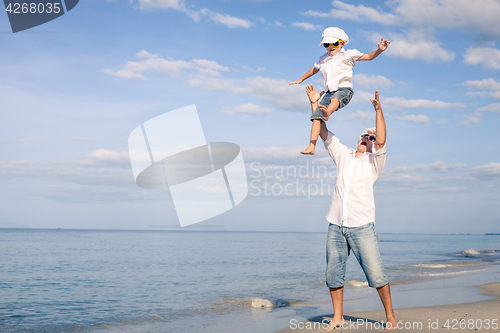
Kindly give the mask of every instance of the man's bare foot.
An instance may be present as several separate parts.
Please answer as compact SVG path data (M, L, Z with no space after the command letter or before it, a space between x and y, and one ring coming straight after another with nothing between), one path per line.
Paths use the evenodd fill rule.
M387 318L387 322L385 328L385 330L393 330L398 329L397 324L397 323L394 317L390 318Z
M320 93L318 93L315 89L313 85L307 85L306 88L306 92L309 98L311 103L313 104L319 101L319 100L324 93L324 91L323 91Z
M330 322L328 326L329 327L324 330L327 331L331 331L335 329L342 328L342 326L344 323L344 318L337 319L334 317Z
M315 146L312 144L310 144L309 147L302 151L301 150L301 154L305 154L314 155L315 153Z

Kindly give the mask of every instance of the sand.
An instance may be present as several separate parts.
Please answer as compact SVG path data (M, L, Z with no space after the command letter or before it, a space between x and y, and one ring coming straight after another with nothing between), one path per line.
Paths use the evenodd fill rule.
M494 297L484 301L469 303L435 306L419 307L395 309L396 319L399 323L400 331L411 332L500 332L500 282L476 286L483 290L485 296ZM385 321L385 314L383 310L345 313L344 317L346 321L343 328L337 329L333 332L379 332L385 330L380 322ZM333 313L326 313L322 315L309 318L305 321L292 321L290 327L277 331L277 333L324 332L322 322L326 318L331 318Z

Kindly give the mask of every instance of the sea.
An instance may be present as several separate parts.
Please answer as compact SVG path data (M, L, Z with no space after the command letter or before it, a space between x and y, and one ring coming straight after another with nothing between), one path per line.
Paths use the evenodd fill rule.
M325 284L325 249L326 233L201 231L187 230L74 230L52 229L0 229L0 333L31 333L85 332L100 333L129 332L133 333L188 332L245 332L254 323L276 321L292 314L303 315L331 305L328 290ZM454 297L454 290L477 284L500 281L500 235L452 234L379 234L379 244L391 286L395 307L403 307L481 301L481 292L473 288L466 298ZM374 289L369 288L355 257L351 255L347 264L345 295L345 310L369 310L373 307L382 308Z

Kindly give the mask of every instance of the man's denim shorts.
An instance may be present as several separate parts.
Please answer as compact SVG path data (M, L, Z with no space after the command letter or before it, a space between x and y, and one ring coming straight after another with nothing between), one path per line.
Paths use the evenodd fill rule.
M339 100L339 106L337 110L345 106L349 103L352 98L353 94L353 89L345 87L341 87L337 90L332 92L326 91L319 103L320 104L328 108L331 102L331 99L336 98ZM318 106L312 114L310 118L312 122L315 119L323 119L323 115Z
M330 224L327 237L326 256L327 265L326 274L326 283L329 288L336 288L344 286L345 278L346 262L351 250L352 250L363 270L370 287L375 288L382 287L389 283L383 265L378 244L378 237L373 222L362 226L350 228L348 227L342 227L336 224Z

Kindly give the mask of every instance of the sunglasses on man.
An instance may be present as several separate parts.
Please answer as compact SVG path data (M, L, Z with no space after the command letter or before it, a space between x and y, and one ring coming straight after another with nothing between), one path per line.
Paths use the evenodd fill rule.
M337 47L341 44L339 43L343 43L343 41L341 40L336 41L338 42L332 43L323 43L323 45L326 49L327 48L331 45L334 47Z
M376 141L376 137L372 135L366 134L365 134L361 135L362 140L363 139L369 137L369 141L370 139L373 143L374 142Z

